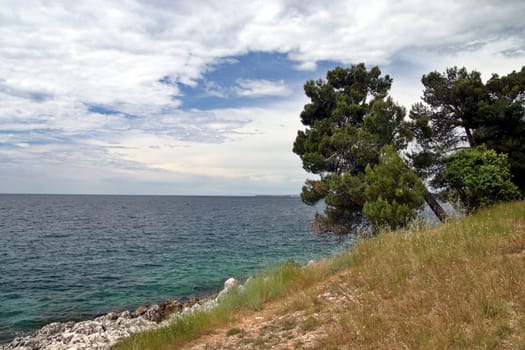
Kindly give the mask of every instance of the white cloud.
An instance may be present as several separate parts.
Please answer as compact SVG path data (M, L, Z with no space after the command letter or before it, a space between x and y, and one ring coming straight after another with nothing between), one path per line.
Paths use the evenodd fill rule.
M238 130L239 134L233 135L225 142L213 145L200 142L180 142L168 137L152 137L141 133L137 133L124 138L124 143L134 147L114 150L124 159L133 163L144 164L150 169L160 169L168 174L183 174L187 176L206 176L224 181L250 183L254 186L270 188L286 185L288 193L298 193L306 175L301 167L299 158L291 151L296 132L300 127L296 106L305 102L301 100L258 108L225 109L213 111L218 119L231 118L238 120L253 118L253 122L245 125ZM206 185L210 193L218 193L221 185L211 182ZM253 194L257 192L248 190L243 194ZM203 189L194 189L200 193ZM247 133L250 137L243 137Z
M236 81L238 85L235 89L236 94L239 96L249 97L270 96L288 96L292 94L292 91L288 88L283 80L273 81L266 80L262 79L258 80L244 79L240 79Z
M455 65L481 70L485 79L492 72L504 74L521 67L525 61L525 1L456 1L424 2L413 0L397 2L384 0L296 1L151 1L126 0L115 2L97 0L82 2L63 1L3 0L0 13L0 132L0 157L5 161L0 172L0 192L45 185L29 181L37 174L46 174L47 183L65 184L70 179L70 189L92 187L109 192L107 173L117 179L162 181L169 183L171 178L190 181L184 174L188 173L206 183L216 175L217 188L228 189L224 179L235 179L245 184L266 183L262 188L294 188L304 177L298 160L290 151L303 101L291 100L284 110L281 105L252 106L244 109L204 111L180 111L182 96L176 83L194 86L218 63L237 63L224 58L256 51L281 52L296 62L297 69L312 70L321 59L349 63L379 64L394 77L393 96L408 107L420 94L421 88L418 84L421 74ZM245 96L274 96L294 98L284 79L269 80L261 79L240 79L234 90L225 90L213 82L207 82L206 91L218 97ZM101 106L116 113L107 115L94 112L89 106ZM280 127L282 115L292 119ZM85 180L79 188L78 177ZM167 78L172 84L160 83Z
M475 70L480 72L484 81L488 80L493 73L505 75L515 70L520 70L525 61L525 54L508 55L509 51L517 50L524 45L519 39L515 38L496 39L492 38L482 45L474 49L470 46L437 52L426 50L408 50L400 56L408 68L400 68L395 65L384 66L383 71L391 75L394 80L391 93L396 100L409 109L411 105L420 100L423 87L420 82L422 75L433 71L444 72L447 67L465 67L469 70Z
M73 144L39 144L29 145L25 148L12 148L3 154L11 159L4 164L0 179L9 191L49 192L70 192L81 191L91 193L145 193L143 189L148 188L149 193L164 194L229 194L286 193L298 193L306 175L301 167L299 158L290 151L296 131L300 126L296 106L304 100L259 108L223 109L210 112L215 120L228 120L243 121L253 117L253 122L243 124L223 142L215 144L175 139L167 133L154 135L147 130L130 130L116 135L99 135L98 139L79 139ZM20 180L38 174L32 183ZM223 127L218 123L217 128Z

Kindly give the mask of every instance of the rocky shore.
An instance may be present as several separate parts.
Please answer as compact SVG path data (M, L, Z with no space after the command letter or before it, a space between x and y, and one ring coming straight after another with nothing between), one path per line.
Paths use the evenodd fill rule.
M108 349L122 339L134 333L167 326L174 319L197 310L209 309L215 307L226 292L239 284L235 278L230 278L224 282L224 288L217 296L201 300L195 297L191 298L184 304L176 300L167 300L159 304L148 306L141 306L133 312L127 311L120 313L112 312L94 319L77 322L57 322L46 325L32 335L16 338L8 344L0 345L0 350L9 350L13 349L26 350L73 350L94 349L101 350Z

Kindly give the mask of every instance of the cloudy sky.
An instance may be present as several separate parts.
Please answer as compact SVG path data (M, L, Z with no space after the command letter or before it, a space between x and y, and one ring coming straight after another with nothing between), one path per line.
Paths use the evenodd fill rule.
M139 1L62 1L0 0L0 193L72 193L241 195L298 193L307 175L302 169L300 159L290 151L297 131L300 127L299 114L306 101L302 89L305 80L323 78L328 69L364 62L368 65L377 65L394 79L392 97L407 108L419 99L422 89L420 79L422 74L456 65L478 70L486 80L491 73L506 74L525 65L525 4L524 0L420 1L405 0L395 1L356 0L336 1L274 0L254 1L177 1L161 0Z

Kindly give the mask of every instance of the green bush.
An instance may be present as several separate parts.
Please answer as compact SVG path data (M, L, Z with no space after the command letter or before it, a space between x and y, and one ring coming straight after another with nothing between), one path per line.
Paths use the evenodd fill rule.
M385 146L379 160L379 163L373 167L368 166L366 169L366 187L365 192L367 199L363 207L363 211L368 220L377 227L387 227L394 229L406 226L411 221L416 217L416 209L420 208L424 202L424 197L425 189L423 183L412 170L408 168L400 157L391 146Z
M520 194L519 190L511 181L510 165L506 154L499 154L494 151L483 146L461 150L446 159L446 167L444 177L444 183L449 189L449 194L459 200L467 212L471 212L478 208L487 206L500 201L507 201L519 198Z

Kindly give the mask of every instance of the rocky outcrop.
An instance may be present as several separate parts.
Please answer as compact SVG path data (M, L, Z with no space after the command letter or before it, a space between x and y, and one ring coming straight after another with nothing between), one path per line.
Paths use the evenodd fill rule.
M17 349L22 350L72 350L95 349L99 350L108 349L122 339L134 333L166 326L174 319L197 310L208 309L215 307L228 290L238 285L237 280L230 278L225 283L224 288L216 297L203 300L193 297L183 304L176 300L169 300L148 307L142 306L137 308L135 312L125 311L121 313L112 312L94 319L78 322L59 322L48 324L30 336L15 338L12 342L5 345L0 345L1 350Z
M107 349L121 339L128 336L132 333L144 330L156 328L158 325L142 316L136 316L128 311L119 314L111 313L89 320L79 322L53 323L47 325L39 330L33 335L15 339L10 343L2 347L2 349L25 349L29 350L38 349L51 349L55 350L70 349Z
M176 300L167 300L165 301L159 305L159 309L160 319L161 320L167 319L173 313L182 311L183 307L183 304Z

